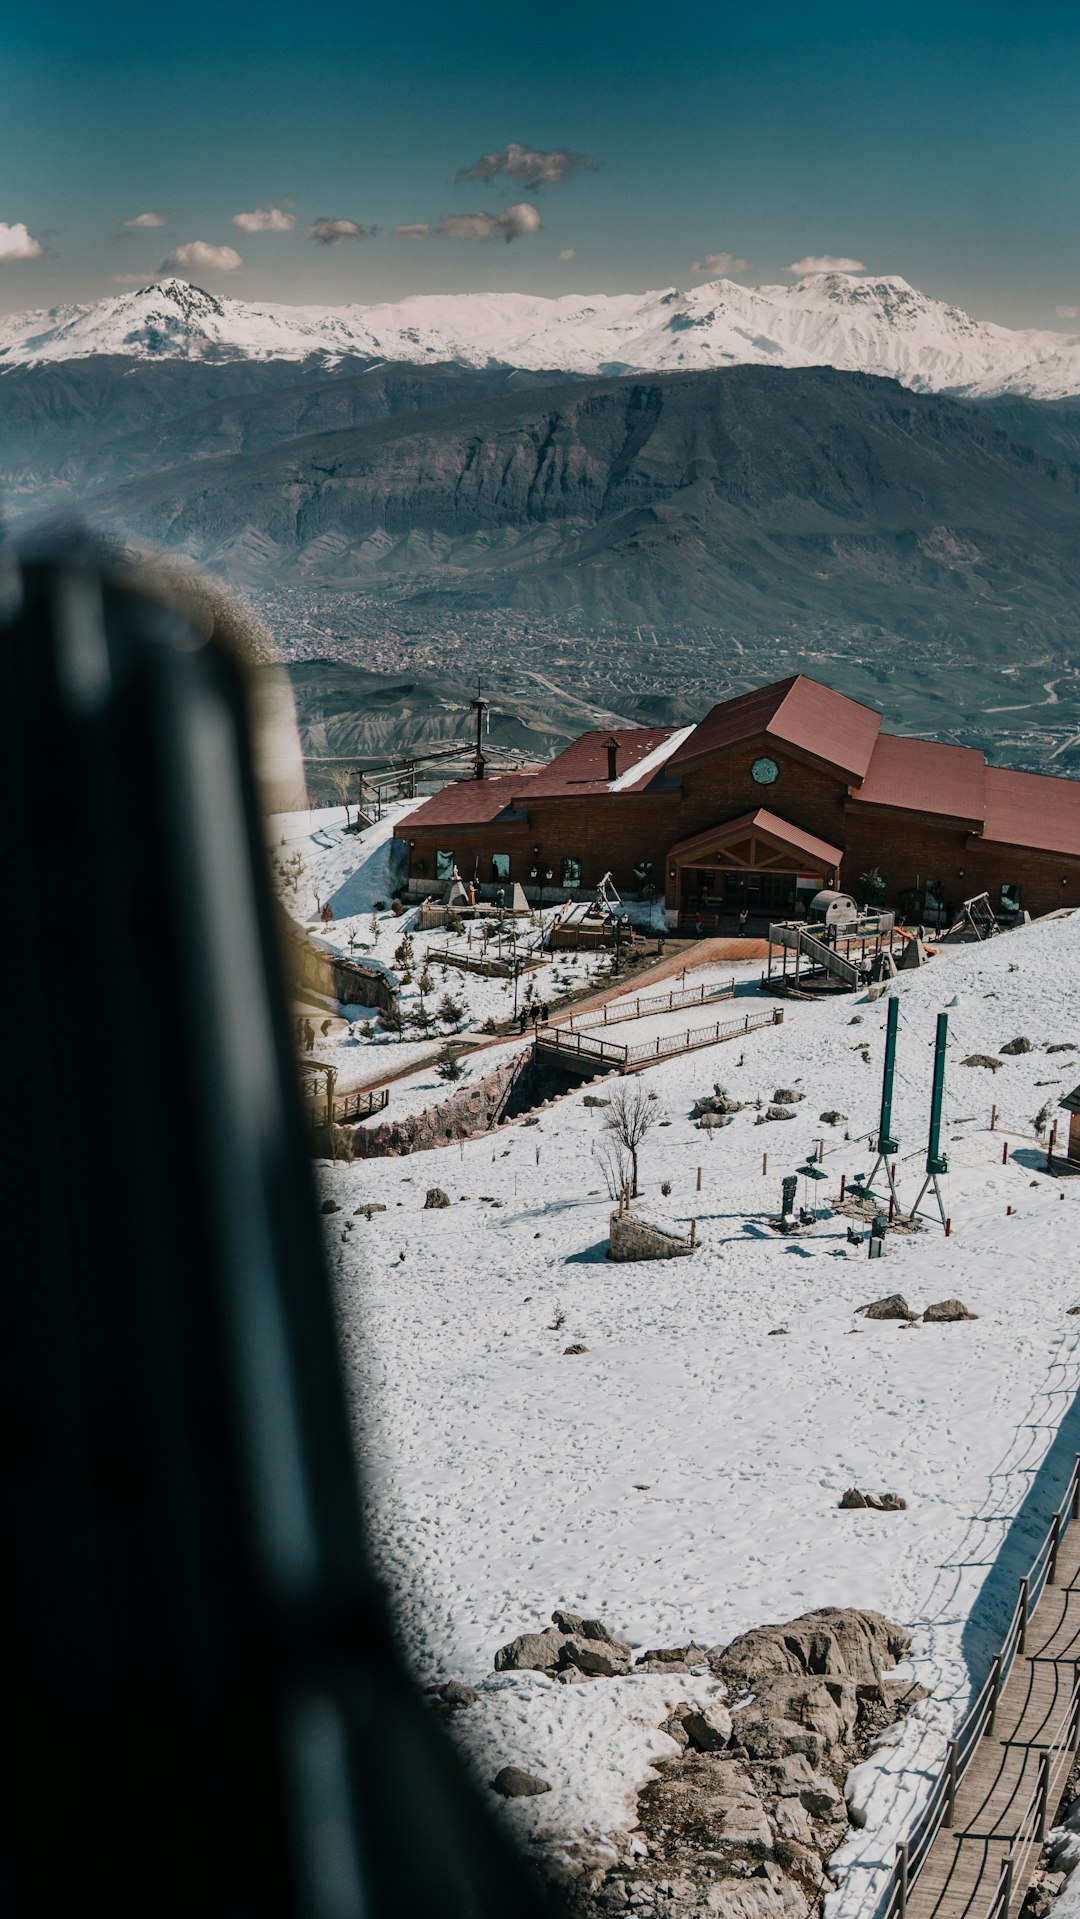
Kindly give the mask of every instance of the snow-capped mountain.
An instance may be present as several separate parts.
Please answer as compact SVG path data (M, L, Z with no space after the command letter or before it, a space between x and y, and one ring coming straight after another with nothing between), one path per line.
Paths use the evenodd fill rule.
M790 286L744 287L725 279L692 287L629 294L545 296L509 293L414 296L399 303L331 308L247 303L224 299L175 278L92 305L0 317L0 367L109 354L136 358L338 360L346 357L597 374L697 370L741 364L829 367L893 377L914 390L985 396L1009 393L1043 400L1080 396L1080 337L1048 331L1017 331L975 320L958 308L933 300L895 276L865 277L834 273L808 277Z

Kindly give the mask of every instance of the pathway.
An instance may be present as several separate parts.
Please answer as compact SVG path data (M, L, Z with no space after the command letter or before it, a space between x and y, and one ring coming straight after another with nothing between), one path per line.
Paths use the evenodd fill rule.
M1008 1912L1018 1914L1028 1883L1040 1863L1041 1839L1054 1816L1074 1755L1077 1669L1080 1658L1080 1523L1065 1527L1058 1550L1055 1583L1047 1583L1027 1624L1025 1637L999 1698L993 1726L985 1732L956 1791L954 1819L939 1829L907 1899L893 1899L891 1909L911 1919L987 1919L992 1912L1007 1919L1002 1870L1008 1854L1014 1854Z

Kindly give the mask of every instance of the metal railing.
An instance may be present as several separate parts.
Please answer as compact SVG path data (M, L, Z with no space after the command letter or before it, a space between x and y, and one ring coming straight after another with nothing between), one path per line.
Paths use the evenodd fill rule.
M759 1028L783 1023L783 1009L774 1008L764 1012L748 1014L741 1019L698 1027L679 1034L658 1036L654 1041L623 1044L596 1038L589 1032L575 1032L559 1027L540 1027L536 1037L537 1047L544 1051L609 1066L617 1070L627 1071L705 1046L744 1035Z
M425 957L428 964L439 964L486 977L512 979L516 970L519 974L538 969L544 964L544 957L533 948L522 948L515 959L507 959L498 955L475 955L450 948L433 946L428 949Z
M569 1025L573 1030L584 1031L611 1024L619 1024L633 1019L649 1017L693 1005L702 1005L735 998L735 981L733 977L729 980L708 985L672 989L669 993L643 998L639 995L632 1000L619 998L605 1003L602 1009L586 1010L582 1017L570 1016Z
M1016 1605L1000 1651L995 1656L983 1687L947 1745L946 1757L927 1804L908 1839L899 1845L890 1889L880 1910L880 1919L905 1919L908 1901L939 1831L952 1826L958 1790L984 1736L994 1730L999 1700L1018 1653L1025 1651L1028 1624L1047 1585L1055 1584L1060 1541L1069 1524L1080 1513L1080 1458L1077 1454L1063 1499L1029 1570L1020 1581ZM1037 1788L1020 1819L992 1902L981 1919L1008 1919L1014 1883L1019 1883L1033 1844L1042 1842L1053 1791L1075 1749L1080 1725L1080 1680L1078 1676L1059 1733L1041 1753ZM1034 1817L1034 1835L1026 1835L1026 1825Z

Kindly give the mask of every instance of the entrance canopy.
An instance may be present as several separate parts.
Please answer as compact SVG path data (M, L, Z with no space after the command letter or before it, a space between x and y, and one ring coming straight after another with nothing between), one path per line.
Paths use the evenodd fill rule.
M675 844L668 853L667 903L685 913L750 913L758 915L791 910L799 899L806 901L823 886L835 884L843 855L842 850L763 808L708 829Z
M766 809L760 809L676 843L669 851L668 865L702 867L714 861L725 867L773 870L813 870L837 874L843 857L843 850L795 826Z

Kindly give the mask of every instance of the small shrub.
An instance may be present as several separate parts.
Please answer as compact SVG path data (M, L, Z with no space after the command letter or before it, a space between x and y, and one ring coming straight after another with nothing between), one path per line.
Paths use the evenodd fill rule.
M395 898L391 903L391 911L394 916L398 918L404 914L405 910L404 905L400 899Z
M661 1183L661 1192L665 1197L670 1195L672 1191L672 1181L666 1180Z
M459 1081L465 1076L465 1068L460 1058L448 1042L440 1051L437 1058L435 1070L439 1078L445 1082L452 1083Z

